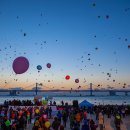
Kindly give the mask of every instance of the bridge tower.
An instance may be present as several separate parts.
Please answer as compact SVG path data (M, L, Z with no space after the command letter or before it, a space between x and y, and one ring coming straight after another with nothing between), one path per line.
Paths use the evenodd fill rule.
M37 96L38 88L38 83L36 83L36 90L35 91Z
M109 95L112 96L116 96L116 91L110 90L109 91Z
M93 88L92 87L92 83L90 83L90 96L92 96Z
M10 96L16 96L17 94L16 95L17 91L15 90L10 90Z

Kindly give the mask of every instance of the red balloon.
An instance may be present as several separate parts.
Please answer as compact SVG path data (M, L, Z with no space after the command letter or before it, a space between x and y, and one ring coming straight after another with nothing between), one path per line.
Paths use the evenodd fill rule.
M79 79L75 79L75 83L79 83Z
M12 67L14 71L16 74L20 74L24 73L28 70L29 66L29 62L27 58L20 56L22 57L17 57L13 62L13 66Z
M48 67L46 68L51 68L51 64L49 63L48 62L46 66Z
M130 49L130 45L128 45L128 49Z
M68 75L64 78L67 80L71 79L70 78L70 76Z

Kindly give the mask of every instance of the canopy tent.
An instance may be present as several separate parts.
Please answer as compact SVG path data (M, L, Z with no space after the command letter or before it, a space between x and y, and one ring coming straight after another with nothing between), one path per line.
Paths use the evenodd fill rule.
M81 107L85 107L83 106L87 107L91 107L95 106L91 103L85 100L83 101L78 105Z

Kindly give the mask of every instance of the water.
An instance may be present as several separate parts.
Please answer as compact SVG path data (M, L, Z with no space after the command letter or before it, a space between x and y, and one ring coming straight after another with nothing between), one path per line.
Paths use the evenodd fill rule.
M74 100L78 100L79 103L83 101L84 100L86 100L96 105L101 104L105 104L103 105L108 104L115 104L119 105L124 104L130 104L130 96L94 96L90 97L92 96L80 97L66 97L63 96L59 97L53 97L52 101L56 100L55 101L58 103L56 104L61 104L59 103L63 100L65 102L69 102L67 103L72 104L73 99ZM3 96L1 97L0 98L0 104L2 104L6 99L7 101L10 100L16 99L21 100L32 100L33 102L34 96L23 96L25 97L21 96L14 97L10 96ZM45 97L42 98L45 99Z

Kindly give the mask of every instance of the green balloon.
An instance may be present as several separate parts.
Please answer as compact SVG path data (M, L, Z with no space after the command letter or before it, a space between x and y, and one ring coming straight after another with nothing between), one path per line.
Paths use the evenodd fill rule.
M27 119L30 119L30 115L27 115Z
M8 119L5 123L6 126L9 127L11 123L10 122Z
M43 105L47 105L48 103L48 101L46 100L44 100L42 101Z

